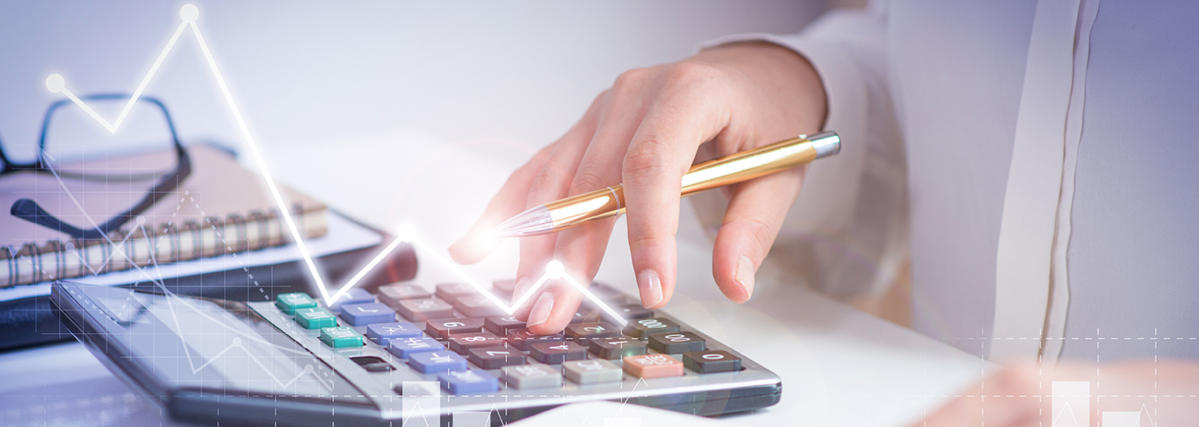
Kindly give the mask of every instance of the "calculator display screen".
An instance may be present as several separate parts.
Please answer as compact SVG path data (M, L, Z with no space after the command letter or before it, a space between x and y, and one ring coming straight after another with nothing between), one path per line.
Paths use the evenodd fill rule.
M87 295L107 320L102 322L107 330L107 341L124 347L125 359L151 373L151 380L168 388L186 388L218 391L227 395L245 395L259 397L264 394L287 398L319 399L335 396L340 399L367 401L359 392L326 365L243 304L219 300L140 293L128 289L96 286L82 286L77 288Z

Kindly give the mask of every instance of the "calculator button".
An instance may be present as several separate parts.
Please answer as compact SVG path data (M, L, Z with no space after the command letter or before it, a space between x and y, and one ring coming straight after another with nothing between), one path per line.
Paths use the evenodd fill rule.
M339 310L344 306L350 304L354 304L375 303L375 297L365 290L360 288L352 288L340 297L329 307L333 310Z
M555 342L564 340L564 337L561 333L552 335L538 335L531 332L526 328L511 329L506 336L506 340L508 344L520 350L529 350L529 345L533 343Z
M390 339L388 346L388 351L397 356L402 358L406 358L410 357L414 354L424 352L430 352L444 350L444 346L437 341L426 337L412 337L408 338L404 338Z
M549 364L557 364L567 361L584 359L586 356L586 348L576 343L569 341L560 341L562 342L539 343L534 343L529 346L531 356L538 361Z
M389 372L395 369L392 365L380 358L375 356L357 356L349 358L369 372Z
M649 318L634 321L629 323L625 330L626 334L635 338L646 338L649 334L663 332L677 332L681 330L680 326L671 320L659 318Z
M464 355L469 349L502 345L503 339L489 332L477 332L479 333L457 334L453 334L448 337L449 348L453 351Z
M718 350L704 350L706 351L689 352L683 354L684 365L691 370L701 373L711 373L735 371L741 370L741 359L726 351Z
M368 325L366 336L376 342L383 345L387 345L389 340L397 338L404 338L419 337L423 334L416 325L408 322L393 322L389 323L380 323Z
M600 315L599 309L587 306L589 307L582 307L576 312L574 314L570 323L572 324L579 323L593 323L599 321Z
M587 384L611 382L620 382L623 378L623 373L621 368L610 361L598 359L592 359L588 360L582 360L570 361L563 363L564 372L566 377L572 381L581 384Z
M526 365L511 366L502 368L502 374L504 382L517 389L542 388L554 387L553 388L561 387L562 383L562 376L560 370L543 364L530 364Z
M473 348L468 350L468 360L483 369L497 369L506 366L520 365L526 363L526 354L521 351L501 346Z
M350 327L342 326L338 327L329 327L321 329L320 334L320 340L331 347L336 348L344 348L359 347L364 346L363 337Z
M400 314L408 320L416 322L439 318L446 318L451 316L453 312L453 308L444 302L432 299L410 299L399 301L395 307Z
M442 373L438 375L438 379L444 389L456 395L492 393L499 390L498 378L484 371L465 370L463 371L451 371Z
M597 281L592 283L591 290L603 300L617 302L623 301L624 297L624 293L607 283Z
M390 285L380 286L376 291L379 295L382 302L386 303L394 307L402 300L413 299L423 299L431 297L432 293L423 287L412 284L392 284Z
M444 339L448 338L451 334L481 332L483 327L483 320L474 318L447 318L443 319L432 319L425 322L425 330L431 337Z
M691 332L662 332L649 335L648 344L650 349L656 350L661 353L674 354L679 354L687 352L702 351L706 348L705 341L703 338Z
M333 314L322 308L316 307L310 308L300 308L295 310L295 321L301 326L307 329L318 329L337 326L337 322L336 318Z
M653 316L653 311L645 308L638 304L627 304L616 309L624 318L632 320L645 319Z
M504 311L491 300L485 296L479 295L460 296L454 305L454 307L464 314L471 317L482 317L503 315Z
M624 338L613 338L611 339L600 339L592 340L589 344L591 352L601 358L611 360L619 360L629 356L645 354L647 350L647 346L645 342L640 340Z
M621 336L619 328L614 325L604 322L599 322L595 323L582 323L569 325L565 331L566 335L577 342L587 345L591 340Z
M526 322L518 320L513 316L510 315L506 316L497 316L487 317L485 320L485 328L490 331L498 335L506 335L510 330L522 328L526 325Z
M421 352L413 354L408 358L408 364L413 368L422 373L431 373L466 369L466 360L454 353L445 351L436 351L432 352Z
M499 280L492 281L492 289L497 295L501 295L507 298L511 299L515 290L516 284L516 280L512 279L503 279Z
M356 326L361 326L376 323L388 323L396 321L395 312L385 304L372 302L364 304L348 304L343 306L341 312L341 317L351 325Z
M444 283L436 285L435 296L449 302L454 302L461 297L475 295L479 295L479 293L471 286L464 283Z
M279 309L288 314L293 314L297 308L312 308L317 307L317 303L308 294L301 292L294 292L292 293L285 293L277 295L276 300L276 305Z
M623 358L623 369L631 375L641 378L653 378L682 376L684 365L676 359L666 354L643 354L645 355L630 356Z

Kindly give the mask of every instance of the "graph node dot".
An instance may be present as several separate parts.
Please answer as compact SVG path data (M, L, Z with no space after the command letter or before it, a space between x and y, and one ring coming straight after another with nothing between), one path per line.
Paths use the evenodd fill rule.
M58 93L62 92L65 88L65 80L62 75L57 73L53 73L46 77L45 83L47 90L53 93Z
M552 260L547 263L545 268L545 272L548 277L553 278L561 277L565 272L565 268L562 262L557 260Z
M182 20L186 22L195 22L199 15L199 11L198 7L193 4L186 4L181 7L179 11L179 15Z

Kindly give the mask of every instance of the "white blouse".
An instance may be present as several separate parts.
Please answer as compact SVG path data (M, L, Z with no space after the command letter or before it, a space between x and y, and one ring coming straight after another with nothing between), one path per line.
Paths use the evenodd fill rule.
M1199 2L1140 3L1129 0L1013 0L998 2L911 0L873 3L867 10L831 12L797 35L738 34L710 44L760 38L792 48L813 63L825 84L829 107L825 128L842 133L843 153L811 165L805 186L769 261L836 295L875 291L893 279L899 266L910 256L913 282L913 324L916 329L979 356L1002 360L1020 357L1072 358L1104 361L1158 356L1199 359L1199 181L1199 145L1192 137L1199 121L1199 27ZM702 220L719 225L712 197L695 199Z

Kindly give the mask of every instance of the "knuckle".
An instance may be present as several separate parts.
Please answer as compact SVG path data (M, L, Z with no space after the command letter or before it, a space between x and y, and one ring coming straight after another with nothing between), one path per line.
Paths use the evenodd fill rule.
M767 253L773 244L775 237L775 232L774 227L759 219L755 218L745 218L738 221L739 225L749 234L749 236L761 251L763 256Z
M710 81L719 77L721 73L720 69L713 65L694 61L684 61L669 66L665 72L666 80L676 83L687 84L691 84Z
M629 149L624 160L622 175L627 180L637 181L639 178L656 175L665 170L666 160L666 146L657 138L647 138Z
M646 79L649 72L649 70L644 68L633 68L635 69L630 69L620 74L615 80L613 86L615 88L625 88L638 85Z
M602 175L592 168L583 168L577 172L571 184L572 191L590 191L609 185Z

